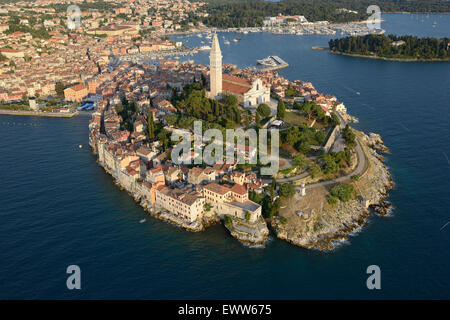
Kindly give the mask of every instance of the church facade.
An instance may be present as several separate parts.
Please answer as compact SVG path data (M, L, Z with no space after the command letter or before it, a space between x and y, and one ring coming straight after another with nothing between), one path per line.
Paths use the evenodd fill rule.
M246 79L226 74L222 74L222 55L217 35L215 33L210 54L210 92L209 94L210 98L219 99L224 95L228 95L232 94L236 96L239 102L245 107L256 107L262 103L266 103L270 101L270 89L264 85L261 79L257 79L251 82Z

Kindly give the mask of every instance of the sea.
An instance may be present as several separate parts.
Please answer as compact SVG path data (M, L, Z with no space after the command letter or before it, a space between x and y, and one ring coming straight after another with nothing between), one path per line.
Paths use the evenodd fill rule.
M450 299L450 223L450 163L450 62L396 62L349 57L311 50L311 46L327 46L329 39L338 36L302 36L261 33L238 34L219 33L224 62L242 67L255 66L256 60L277 54L291 66L278 72L287 78L313 82L319 92L335 95L359 121L356 129L380 134L391 153L386 155L385 162L396 184L389 197L394 208L388 217L371 216L365 226L346 241L337 243L334 252L323 252L296 247L273 236L264 249L246 247L230 236L223 226L215 225L200 233L191 233L151 217L124 191L119 189L108 174L97 164L88 144L88 115L67 119L0 116L0 299ZM382 27L389 33L450 38L450 14L383 14ZM67 290L67 267L75 264L81 269L81 290ZM368 266L380 266L381 290L368 290ZM173 37L189 45L200 45L205 38L184 35ZM207 65L208 51L188 58ZM243 37L237 44L231 40L237 36ZM226 46L223 36L232 43Z

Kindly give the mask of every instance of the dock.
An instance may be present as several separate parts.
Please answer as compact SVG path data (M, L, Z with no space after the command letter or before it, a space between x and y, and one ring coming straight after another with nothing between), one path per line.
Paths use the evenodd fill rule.
M276 63L276 65L272 67L268 67L262 68L259 70L264 71L273 71L289 67L289 64L278 56L273 56L269 57Z

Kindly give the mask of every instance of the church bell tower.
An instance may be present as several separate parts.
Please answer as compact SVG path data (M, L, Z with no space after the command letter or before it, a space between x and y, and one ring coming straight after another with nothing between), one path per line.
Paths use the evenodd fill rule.
M210 88L211 98L215 99L220 97L222 93L222 55L217 35L215 32L213 39L210 54Z

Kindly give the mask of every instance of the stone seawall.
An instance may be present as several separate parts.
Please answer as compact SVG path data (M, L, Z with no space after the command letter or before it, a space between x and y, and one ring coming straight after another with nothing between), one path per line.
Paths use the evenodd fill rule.
M0 114L6 115L23 116L33 116L46 117L67 118L71 118L79 114L78 113L78 112L69 113L53 112L46 112L26 111L20 111L10 110L0 109Z

